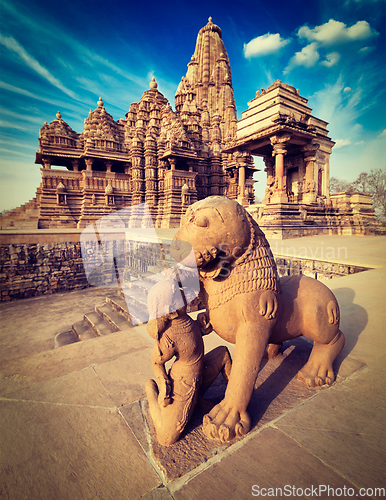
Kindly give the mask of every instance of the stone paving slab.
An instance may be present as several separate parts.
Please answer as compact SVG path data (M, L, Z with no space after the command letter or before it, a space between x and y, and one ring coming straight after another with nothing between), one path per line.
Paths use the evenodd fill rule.
M344 386L348 389L364 396L370 400L365 403L371 406L371 400L383 405L386 406L386 392L385 388L386 372L386 356L383 356L362 369L362 370L355 374L347 380L345 382Z
M1 364L0 379L0 396L22 388L29 387L37 383L50 380L100 363L111 361L129 353L139 352L148 348L152 343L149 335L144 335L143 331L131 329L110 335L68 345L60 348L6 361Z
M101 381L92 366L48 381L39 383L30 387L9 393L5 396L7 400L14 400L52 403L68 405L80 405L111 408L115 407L112 399L105 390Z
M154 376L150 359L152 348L151 347L140 350L140 352L136 351L129 354L123 355L118 359L97 365L95 370L104 388L111 398L115 406L119 407L130 403L139 399L145 395L145 385L148 379Z
M127 425L115 409L90 407L83 405L71 405L9 400L2 400L0 422L2 431L0 439L2 453L0 460L0 496L6 499L27 499L53 500L109 498L134 500L160 485L160 481Z
M305 405L300 406L275 424L280 429L302 446L306 447L309 451L357 487L385 487L386 477L386 437L385 433L386 413L386 406L357 393L343 383L335 386L320 394Z
M267 428L251 438L246 440L245 444L224 458L196 476L173 493L174 500L188 500L195 499L206 500L243 499L252 498L252 488L255 484L255 493L263 488L274 488L270 495L268 490L262 493L271 498L296 498L305 499L310 497L303 494L295 495L284 495L284 491L291 492L293 486L302 489L327 485L335 488L354 487L351 483L342 477L307 450L278 429ZM275 488L282 488L282 495L276 493ZM322 495L318 498L327 498L327 495Z

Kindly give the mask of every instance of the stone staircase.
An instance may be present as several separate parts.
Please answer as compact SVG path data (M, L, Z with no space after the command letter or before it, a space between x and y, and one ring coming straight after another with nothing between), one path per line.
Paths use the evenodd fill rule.
M72 343L87 340L125 330L141 324L147 323L149 319L147 307L147 297L150 290L156 283L164 279L160 269L148 267L149 272L139 275L137 279L125 284L124 291L120 288L116 290L116 295L106 297L105 303L95 307L93 311L84 314L83 319L73 324L70 330L56 335L55 340L55 348ZM189 303L186 311L191 312L204 308L198 298Z
M94 310L84 314L83 319L73 324L71 330L57 334L55 338L55 348L65 345L98 337L111 334L115 332L125 330L137 325L147 323L149 316L147 310L147 293L156 282L162 278L143 276L141 280L136 280L132 282L128 288L124 288L130 293L125 295L121 289L117 290L116 296L107 297L104 304L95 306Z
M0 216L0 226L2 230L17 229L38 229L39 212L39 208L37 199L33 197L33 199L21 206L11 210Z

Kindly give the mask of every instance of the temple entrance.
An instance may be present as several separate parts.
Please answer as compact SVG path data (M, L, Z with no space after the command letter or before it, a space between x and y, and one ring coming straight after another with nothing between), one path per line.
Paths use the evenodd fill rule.
M287 195L290 197L296 197L298 194L299 173L298 168L292 168L287 170Z

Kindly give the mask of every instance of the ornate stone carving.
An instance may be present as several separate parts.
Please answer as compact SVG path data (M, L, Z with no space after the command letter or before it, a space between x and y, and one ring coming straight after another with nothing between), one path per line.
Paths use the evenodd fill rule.
M291 140L291 134L285 133L284 134L276 135L270 137L270 140L272 147L280 145L285 146L285 143Z
M197 202L189 208L173 243L173 257L187 266L196 266L200 269L203 297L206 303L208 319L214 331L223 339L236 344L236 354L224 400L212 409L203 421L204 431L208 437L225 441L247 434L251 425L247 409L262 357L268 344L276 344L276 349L270 347L269 352L274 352L283 341L304 335L314 342L309 360L298 375L309 386L332 384L334 380L333 362L344 346L344 337L339 328L339 309L337 301L331 291L319 281L301 275L283 278L279 281L274 260L268 243L258 225L238 203L225 197L216 196Z
M204 356L204 348L202 335L209 333L211 329L204 314L200 316L199 320L195 321L187 315L185 305L181 305L181 294L176 274L170 274L168 278L154 286L149 293L148 300L150 319L147 325L147 330L150 336L155 339L154 349L151 357L154 371L157 381L149 380L146 385L150 414L154 424L158 440L162 445L169 446L178 440L191 416L197 402L221 372L227 382L231 369L231 359L228 350L225 346L216 348ZM165 368L165 363L175 357L176 359L168 372ZM184 278L180 271L178 279Z

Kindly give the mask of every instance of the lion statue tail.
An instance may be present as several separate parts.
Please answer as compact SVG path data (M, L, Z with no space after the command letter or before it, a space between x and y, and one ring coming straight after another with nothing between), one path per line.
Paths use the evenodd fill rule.
M330 300L327 305L327 311L329 323L334 325L339 323L340 317L340 313L338 304L334 301Z

